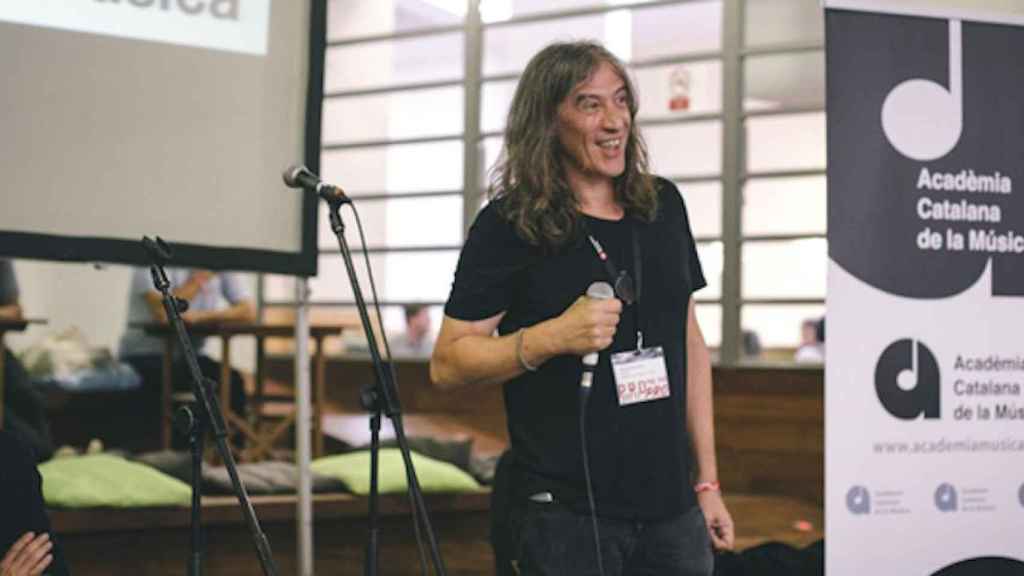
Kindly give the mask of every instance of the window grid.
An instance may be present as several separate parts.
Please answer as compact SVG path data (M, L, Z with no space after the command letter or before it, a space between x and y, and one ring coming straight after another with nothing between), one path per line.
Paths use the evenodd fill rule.
M721 343L718 362L727 366L743 362L740 348L742 307L746 305L797 306L824 304L823 298L742 298L739 256L745 243L825 238L825 233L745 235L742 226L742 189L749 179L784 178L825 175L824 169L746 171L745 129L748 118L824 112L824 106L792 106L761 110L743 110L744 63L747 57L823 52L822 42L787 42L746 47L744 37L745 0L723 0L721 51L699 52L637 60L626 64L631 70L668 65L699 62L719 62L723 68L721 112L699 113L679 118L638 120L640 127L685 124L713 120L722 121L722 167L719 173L680 176L662 175L678 183L722 183L722 235L697 237L698 243L721 242L723 251L722 296L717 298L695 298L699 304L721 305ZM519 15L500 22L482 22L476 0L467 0L468 8L463 25L446 25L328 41L328 49L462 32L464 39L465 76L424 82L408 82L325 93L324 100L458 86L463 86L465 122L463 132L402 139L385 139L336 143L323 142L323 152L394 145L464 140L464 177L462 190L383 192L359 193L360 201L463 195L463 238L484 194L481 178L484 139L500 136L502 131L480 131L481 88L483 83L517 80L519 73L483 75L483 36L487 29L598 14L624 9L634 11L691 3L699 0L659 0L638 4L625 3ZM410 247L370 246L370 254L448 251L461 246L431 245ZM260 281L261 306L278 308L297 305L290 299L264 299ZM353 300L311 302L311 307L353 306ZM381 306L393 307L413 303L383 300ZM337 248L321 248L321 253L336 256ZM416 302L433 306L444 305L443 301Z

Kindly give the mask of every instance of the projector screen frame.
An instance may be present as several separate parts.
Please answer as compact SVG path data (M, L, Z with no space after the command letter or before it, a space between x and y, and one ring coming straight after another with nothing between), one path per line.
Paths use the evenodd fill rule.
M173 265L210 269L273 273L297 276L316 276L318 260L318 200L315 195L287 189L280 183L280 194L302 194L301 252L214 246L182 242L168 242L174 254ZM146 265L150 263L141 243L141 236L137 240L108 238L100 236L75 236L45 233L0 230L0 257L76 262L91 262L136 265ZM326 36L327 0L310 0L304 146L304 162L313 172L319 172L321 148L321 123Z

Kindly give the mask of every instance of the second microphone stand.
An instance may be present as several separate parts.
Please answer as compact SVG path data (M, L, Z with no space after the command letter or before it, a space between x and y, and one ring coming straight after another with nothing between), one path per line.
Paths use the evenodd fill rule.
M150 270L154 286L161 293L163 305L168 321L174 327L180 348L186 361L192 381L192 387L198 414L191 413L187 416L192 452L192 535L188 571L189 576L200 576L202 572L201 503L202 436L207 426L212 430L217 449L225 465L235 493L239 501L258 555L263 574L267 576L277 576L278 570L272 558L269 543L259 524L247 492L238 475L236 463L227 442L227 427L211 381L203 376L195 352L181 316L182 302L171 293L169 281L163 267L171 258L168 246L158 237L154 240L144 236L143 244L152 262Z
M379 431L382 412L391 420L407 474L409 494L414 506L414 519L422 519L435 572L439 576L445 576L446 572L412 461L403 423L400 405L391 370L385 367L353 264L350 250L345 238L344 227L339 211L342 204L347 203L347 198L322 195L329 207L329 217L332 230L337 238L370 352L375 371L376 389L364 392L363 404L371 413L370 423L371 437L371 480L369 510L369 533L364 570L366 576L377 576L379 538L378 480L379 460Z

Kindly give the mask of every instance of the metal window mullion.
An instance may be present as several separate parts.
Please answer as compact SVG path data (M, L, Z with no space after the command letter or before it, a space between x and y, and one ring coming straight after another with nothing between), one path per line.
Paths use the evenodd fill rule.
M437 252L444 252L461 250L461 245L444 245L404 246L378 246L366 247L366 252L371 255L381 254L398 253ZM319 255L336 255L340 254L340 249L336 247L326 247L319 250ZM351 245L352 254L362 254L364 248L360 245Z
M808 52L818 52L823 51L825 47L823 42L817 41L793 41L795 42L777 43L768 45L748 47L742 49L740 54L744 57L753 57L792 54Z
M625 63L628 70L634 70L681 64L717 61L722 59L722 51L710 51L708 52L696 52L680 55L664 56ZM481 77L482 83L493 83L518 80L521 75L521 71L486 75Z
M631 70L673 65L715 61L722 59L723 51L707 51L705 52L694 52L685 54L656 57L652 58L634 61L627 63L627 68Z
M744 182L751 180L760 179L787 178L794 178L820 176L826 176L826 168L812 168L810 169L778 170L741 173L740 178Z
M750 111L743 112L743 117L748 118L778 116L797 115L815 113L824 113L826 110L824 104L814 105L792 106L786 106L773 109Z
M744 169L742 44L743 40L743 0L723 0L722 32L723 102L722 201L723 270L722 287L722 336L719 358L721 364L729 366L737 364L740 356L741 315L740 310L741 287L742 187L741 175Z
M513 17L508 19L482 24L487 28L509 27L517 25L586 16L597 15L619 10L639 11L656 8L697 2L702 0L654 0L641 4L629 4L621 5L611 4L582 8L545 11Z
M352 193L347 193L355 202L369 202L393 200L412 199L428 198L452 196L462 196L463 190L460 189L456 190L419 191L399 192L390 193L386 192Z
M338 90L325 93L323 99L328 100L368 96L402 92L461 86L463 79L455 78L456 79L448 78L434 81L411 82L400 84L394 84L364 88L348 89Z
M694 301L697 306L706 305L718 305L720 306L722 302L720 298L708 298L694 297Z
M791 298L745 298L740 301L745 305L793 306L804 305L825 305L825 298Z
M719 174L698 174L696 175L661 175L666 179L678 184L694 184L714 182L723 182L723 177Z
M389 41L394 41L419 38L458 32L462 31L462 25L456 24L446 26L419 28L395 32L361 36L334 40L329 40L326 44L327 48L332 48L347 47L355 45Z
M651 127L679 125L707 122L724 119L722 112L707 112L705 113L691 113L684 117L668 118L645 118L637 119L636 124L640 127Z
M328 144L323 143L320 150L330 152L366 148L383 147L397 145L407 145L439 143L457 140L461 138L461 134L449 134L443 135L405 138L372 140Z
M442 306L447 302L441 301L418 301L396 300L386 300L382 299L377 303L383 307L394 307L419 304L429 306ZM310 308L318 308L339 307L343 306L350 307L356 306L355 299L351 300L327 300L309 301ZM298 301L287 299L269 301L267 306L276 308L297 307Z
M744 237L740 240L744 243L778 242L787 241L815 239L826 239L828 235L824 232L819 233L806 233L774 234L752 235Z
M481 155L480 151L482 94L483 42L483 27L477 0L466 0L468 4L465 23L464 76L464 157L462 231L462 238L465 238L481 202L480 173Z
M724 115L720 112L707 112L705 113L694 113L686 116L673 118L641 118L636 120L636 125L642 128L666 126L683 125L721 120ZM503 130L480 132L480 138L485 139L503 136Z

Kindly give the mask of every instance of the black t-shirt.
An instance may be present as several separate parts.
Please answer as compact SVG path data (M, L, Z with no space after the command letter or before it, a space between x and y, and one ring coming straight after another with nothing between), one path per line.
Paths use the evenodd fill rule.
M659 211L655 220L647 224L628 215L616 222L584 216L586 229L598 240L617 268L635 277L632 234L639 240L642 273L639 316L635 304L624 308L612 346L600 354L586 416L588 452L596 506L600 516L654 520L683 513L696 503L690 485L690 446L686 426L686 325L690 293L706 285L681 195L671 182L658 178ZM475 321L506 312L499 325L499 334L507 334L560 315L595 281L609 281L608 272L584 235L550 255L524 241L501 213L501 199L488 204L475 219L462 252L445 313L455 319ZM512 446L521 480L515 490L520 494L548 491L570 506L582 510L587 509L579 429L579 390L581 357L568 354L550 359L535 372L527 372L503 385ZM646 347L660 346L664 349L670 388L670 398L619 407L609 353L636 349L638 316Z

